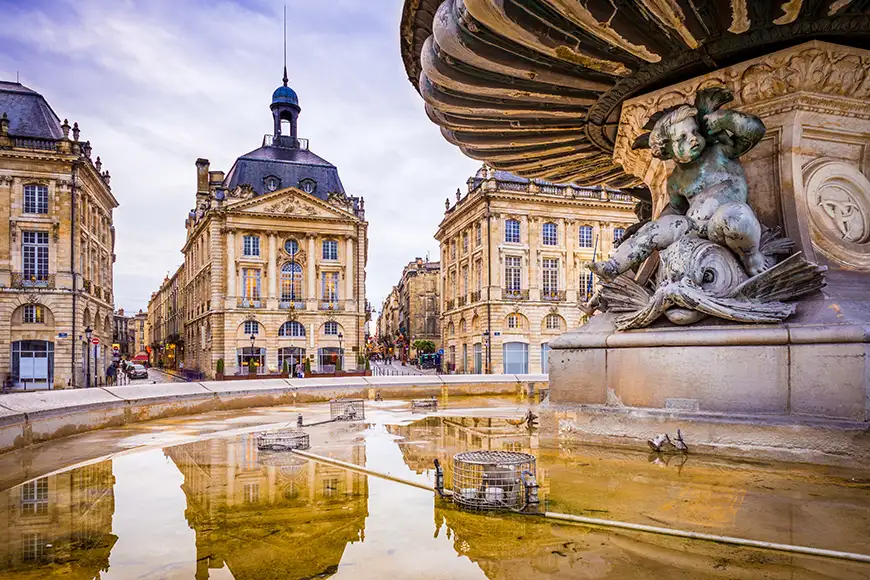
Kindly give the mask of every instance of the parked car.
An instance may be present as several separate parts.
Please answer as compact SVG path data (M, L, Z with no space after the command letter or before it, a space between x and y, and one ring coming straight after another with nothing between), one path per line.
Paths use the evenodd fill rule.
M127 374L130 379L148 378L148 373L147 369L143 366L139 364L133 364L128 371Z

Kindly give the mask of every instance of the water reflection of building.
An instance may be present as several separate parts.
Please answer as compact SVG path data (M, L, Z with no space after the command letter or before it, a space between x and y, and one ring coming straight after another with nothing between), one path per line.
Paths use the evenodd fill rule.
M444 467L446 485L450 487L452 480L452 458L457 453L473 450L517 451L535 455L540 445L537 430L529 431L521 420L492 417L446 417L436 416L425 418L407 425L391 425L386 427L392 434L405 437L400 446L405 463L418 474L433 468L433 462L436 457ZM537 476L543 498L549 492L549 478L547 469L537 464Z
M59 577L90 580L108 569L110 552L117 539L112 533L112 520L114 509L112 461L105 461L60 474L49 476L0 492L0 576L5 579L46 577L50 573Z
M368 496L367 478L341 469L303 460L289 453L259 452L251 435L234 439L212 439L168 448L165 452L174 462L184 476L183 490L187 498L186 518L196 533L197 559L196 580L208 580L209 568L218 569L228 567L236 580L271 578L318 578L336 571L347 544L363 538ZM337 459L360 464L366 463L364 446L347 446L332 455Z

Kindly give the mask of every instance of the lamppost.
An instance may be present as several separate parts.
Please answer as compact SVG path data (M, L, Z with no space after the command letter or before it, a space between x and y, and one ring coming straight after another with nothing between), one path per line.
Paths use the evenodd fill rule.
M490 356L490 334L488 330L482 332L484 343L486 349L484 367L484 374L489 374L489 369L491 361Z
M251 349L250 354L252 359L255 355L255 346L256 336L253 332L250 336L251 344ZM257 362L259 362L259 356L257 356ZM250 358L249 361L251 360Z
M343 333L339 332L338 337L339 342L338 365L338 370L343 370L343 354L342 345L343 337Z
M88 325L85 330L85 336L87 341L87 345L85 349L86 355L86 369L85 367L86 388L89 388L91 386L90 381L91 378L90 373L90 344L93 332L92 328Z

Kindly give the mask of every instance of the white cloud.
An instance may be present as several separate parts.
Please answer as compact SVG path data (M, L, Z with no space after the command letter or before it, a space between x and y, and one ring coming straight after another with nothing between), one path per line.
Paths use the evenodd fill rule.
M4 25L0 31L0 78L11 79L20 70L23 83L43 93L59 116L76 120L111 174L113 191L121 204L114 217L117 233L115 276L116 306L132 310L146 307L151 292L180 264L186 214L194 202L196 157L210 158L212 169L228 171L236 157L258 147L264 134L272 131L268 101L281 76L281 2L115 1L77 1L61 0L4 7ZM368 297L377 309L407 262L428 252L437 260L438 248L432 237L443 214L443 202L479 166L443 140L437 127L427 120L421 99L407 81L399 53L400 0L373 2L292 0L288 2L288 71L303 110L299 123L300 135L311 139L311 149L337 166L347 192L365 197L369 228Z

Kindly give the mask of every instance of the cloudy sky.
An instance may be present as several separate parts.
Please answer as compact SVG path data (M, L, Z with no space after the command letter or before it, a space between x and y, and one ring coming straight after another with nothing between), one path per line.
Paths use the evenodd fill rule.
M112 189L121 204L114 215L117 234L115 274L116 306L132 311L146 308L150 293L181 263L185 216L194 203L196 158L209 158L212 170L228 171L235 158L258 147L273 125L269 105L271 93L282 81L282 0L0 0L0 79L13 81L18 70L23 84L43 94L60 117L79 122L83 140L89 140L112 176ZM480 166L447 143L424 113L422 100L407 80L399 52L399 22L403 0L287 0L289 81L300 97L299 136L310 138L310 149L336 165L347 192L365 197L369 223L368 298L377 310L406 263L427 253L437 260L438 246L432 237L443 214L444 201Z

